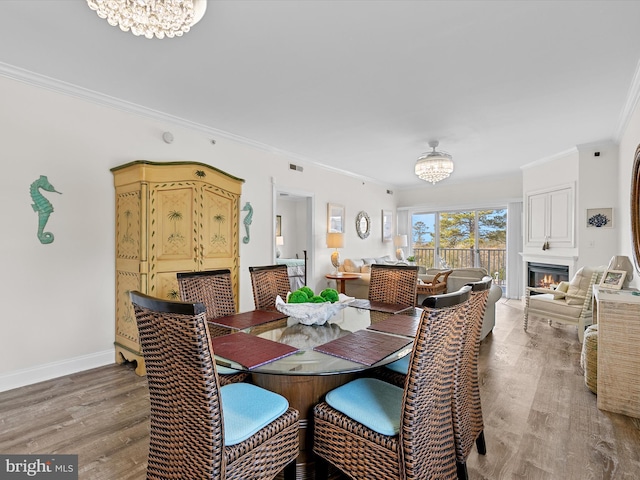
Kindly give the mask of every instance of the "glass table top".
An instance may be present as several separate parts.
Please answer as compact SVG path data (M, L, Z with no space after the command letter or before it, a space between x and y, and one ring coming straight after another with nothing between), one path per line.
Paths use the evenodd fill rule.
M285 318L243 330L244 332L297 348L298 352L249 370L256 373L292 375L325 375L357 372L391 363L411 353L412 341L371 366L314 350L318 346L357 331L367 329L370 325L380 322L394 314L385 312L348 307L339 311L323 325L302 325L292 318ZM216 363L243 371L247 369L232 361L216 356ZM401 312L404 315L419 316L423 309L416 308ZM385 335L401 336L388 333L380 333Z

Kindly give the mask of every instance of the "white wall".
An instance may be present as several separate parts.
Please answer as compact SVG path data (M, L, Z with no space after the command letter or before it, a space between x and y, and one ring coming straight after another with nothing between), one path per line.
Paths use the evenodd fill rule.
M519 174L507 176L478 178L468 182L456 183L448 183L446 180L435 185L426 182L419 187L397 191L398 207L419 207L440 209L444 207L454 209L458 207L464 208L471 207L483 208L498 205L506 206L509 201L522 198L522 176Z
M633 261L633 254L630 215L630 206L631 182L633 163L635 152L640 142L640 104L636 103L631 114L628 122L621 136L619 145L618 180L618 216L620 227L621 225L617 252L621 255L627 255ZM640 276L638 270L635 270L633 279L630 284L631 287L640 288Z
M244 179L241 205L250 202L254 209L250 244L241 244L240 309L249 311L253 306L248 266L273 263L273 180L278 186L314 192L315 220L313 244L315 249L315 278L309 281L316 287L326 285L325 273L331 270L330 252L325 243L327 202L342 203L346 208L347 236L344 257L361 251L371 255L393 252L393 246L382 244L380 236L380 213L382 209L395 210L395 197L385 194L388 187L367 182L310 165L304 165L304 172L289 170L291 159L221 137L212 146L211 135L173 123L163 117L151 118L0 76L2 151L3 172L0 193L5 209L3 229L0 238L0 259L4 274L0 296L3 309L0 325L0 391L112 362L114 333L114 192L111 168L135 160L203 162ZM38 218L32 207L28 186L43 174L61 194L45 194L55 208L45 229L56 235L53 243L43 246L36 237ZM355 214L365 209L372 217L372 236L364 241L355 236ZM175 141L166 145L161 136L164 131L172 131ZM241 237L246 233L240 224Z
M574 247L564 247L551 245L551 249L543 251L540 248L526 245L526 231L523 254L537 256L536 260L554 264L569 264L571 277L579 267L588 265L592 266L607 265L611 257L616 254L619 235L624 226L624 222L619 220L614 221L614 228L587 228L587 208L613 208L615 220L619 211L618 199L616 194L618 178L617 171L617 163L618 151L617 146L608 141L602 141L578 146L564 153L528 166L523 169L523 194L572 184L575 188ZM525 196L523 207L527 208ZM595 152L599 152L600 156L595 156Z

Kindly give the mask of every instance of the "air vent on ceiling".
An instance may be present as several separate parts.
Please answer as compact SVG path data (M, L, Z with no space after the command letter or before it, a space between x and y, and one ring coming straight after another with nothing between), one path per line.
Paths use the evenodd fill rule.
M294 164L290 164L289 166L291 170L297 170L295 171L303 172L303 167Z

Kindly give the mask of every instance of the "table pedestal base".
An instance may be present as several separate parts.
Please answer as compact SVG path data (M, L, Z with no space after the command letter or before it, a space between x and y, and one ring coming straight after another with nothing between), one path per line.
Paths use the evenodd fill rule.
M297 471L296 478L300 480L307 479L315 479L315 461L313 451L313 406L323 400L324 395L331 390L356 378L356 374L314 375L307 376L303 375L283 375L252 373L252 382L256 385L284 396L289 402L290 406L298 410L300 415L300 425L299 429L300 441L300 451L297 461Z

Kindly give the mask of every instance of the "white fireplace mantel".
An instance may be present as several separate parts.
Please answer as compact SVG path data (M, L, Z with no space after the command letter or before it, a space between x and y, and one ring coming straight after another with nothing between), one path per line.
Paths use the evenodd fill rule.
M569 280L575 275L578 256L567 256L551 255L547 254L543 255L538 255L529 253L519 252L519 254L525 263L523 270L525 275L527 270L526 265L527 262L532 262L568 266L569 270ZM525 279L524 286L527 282Z

